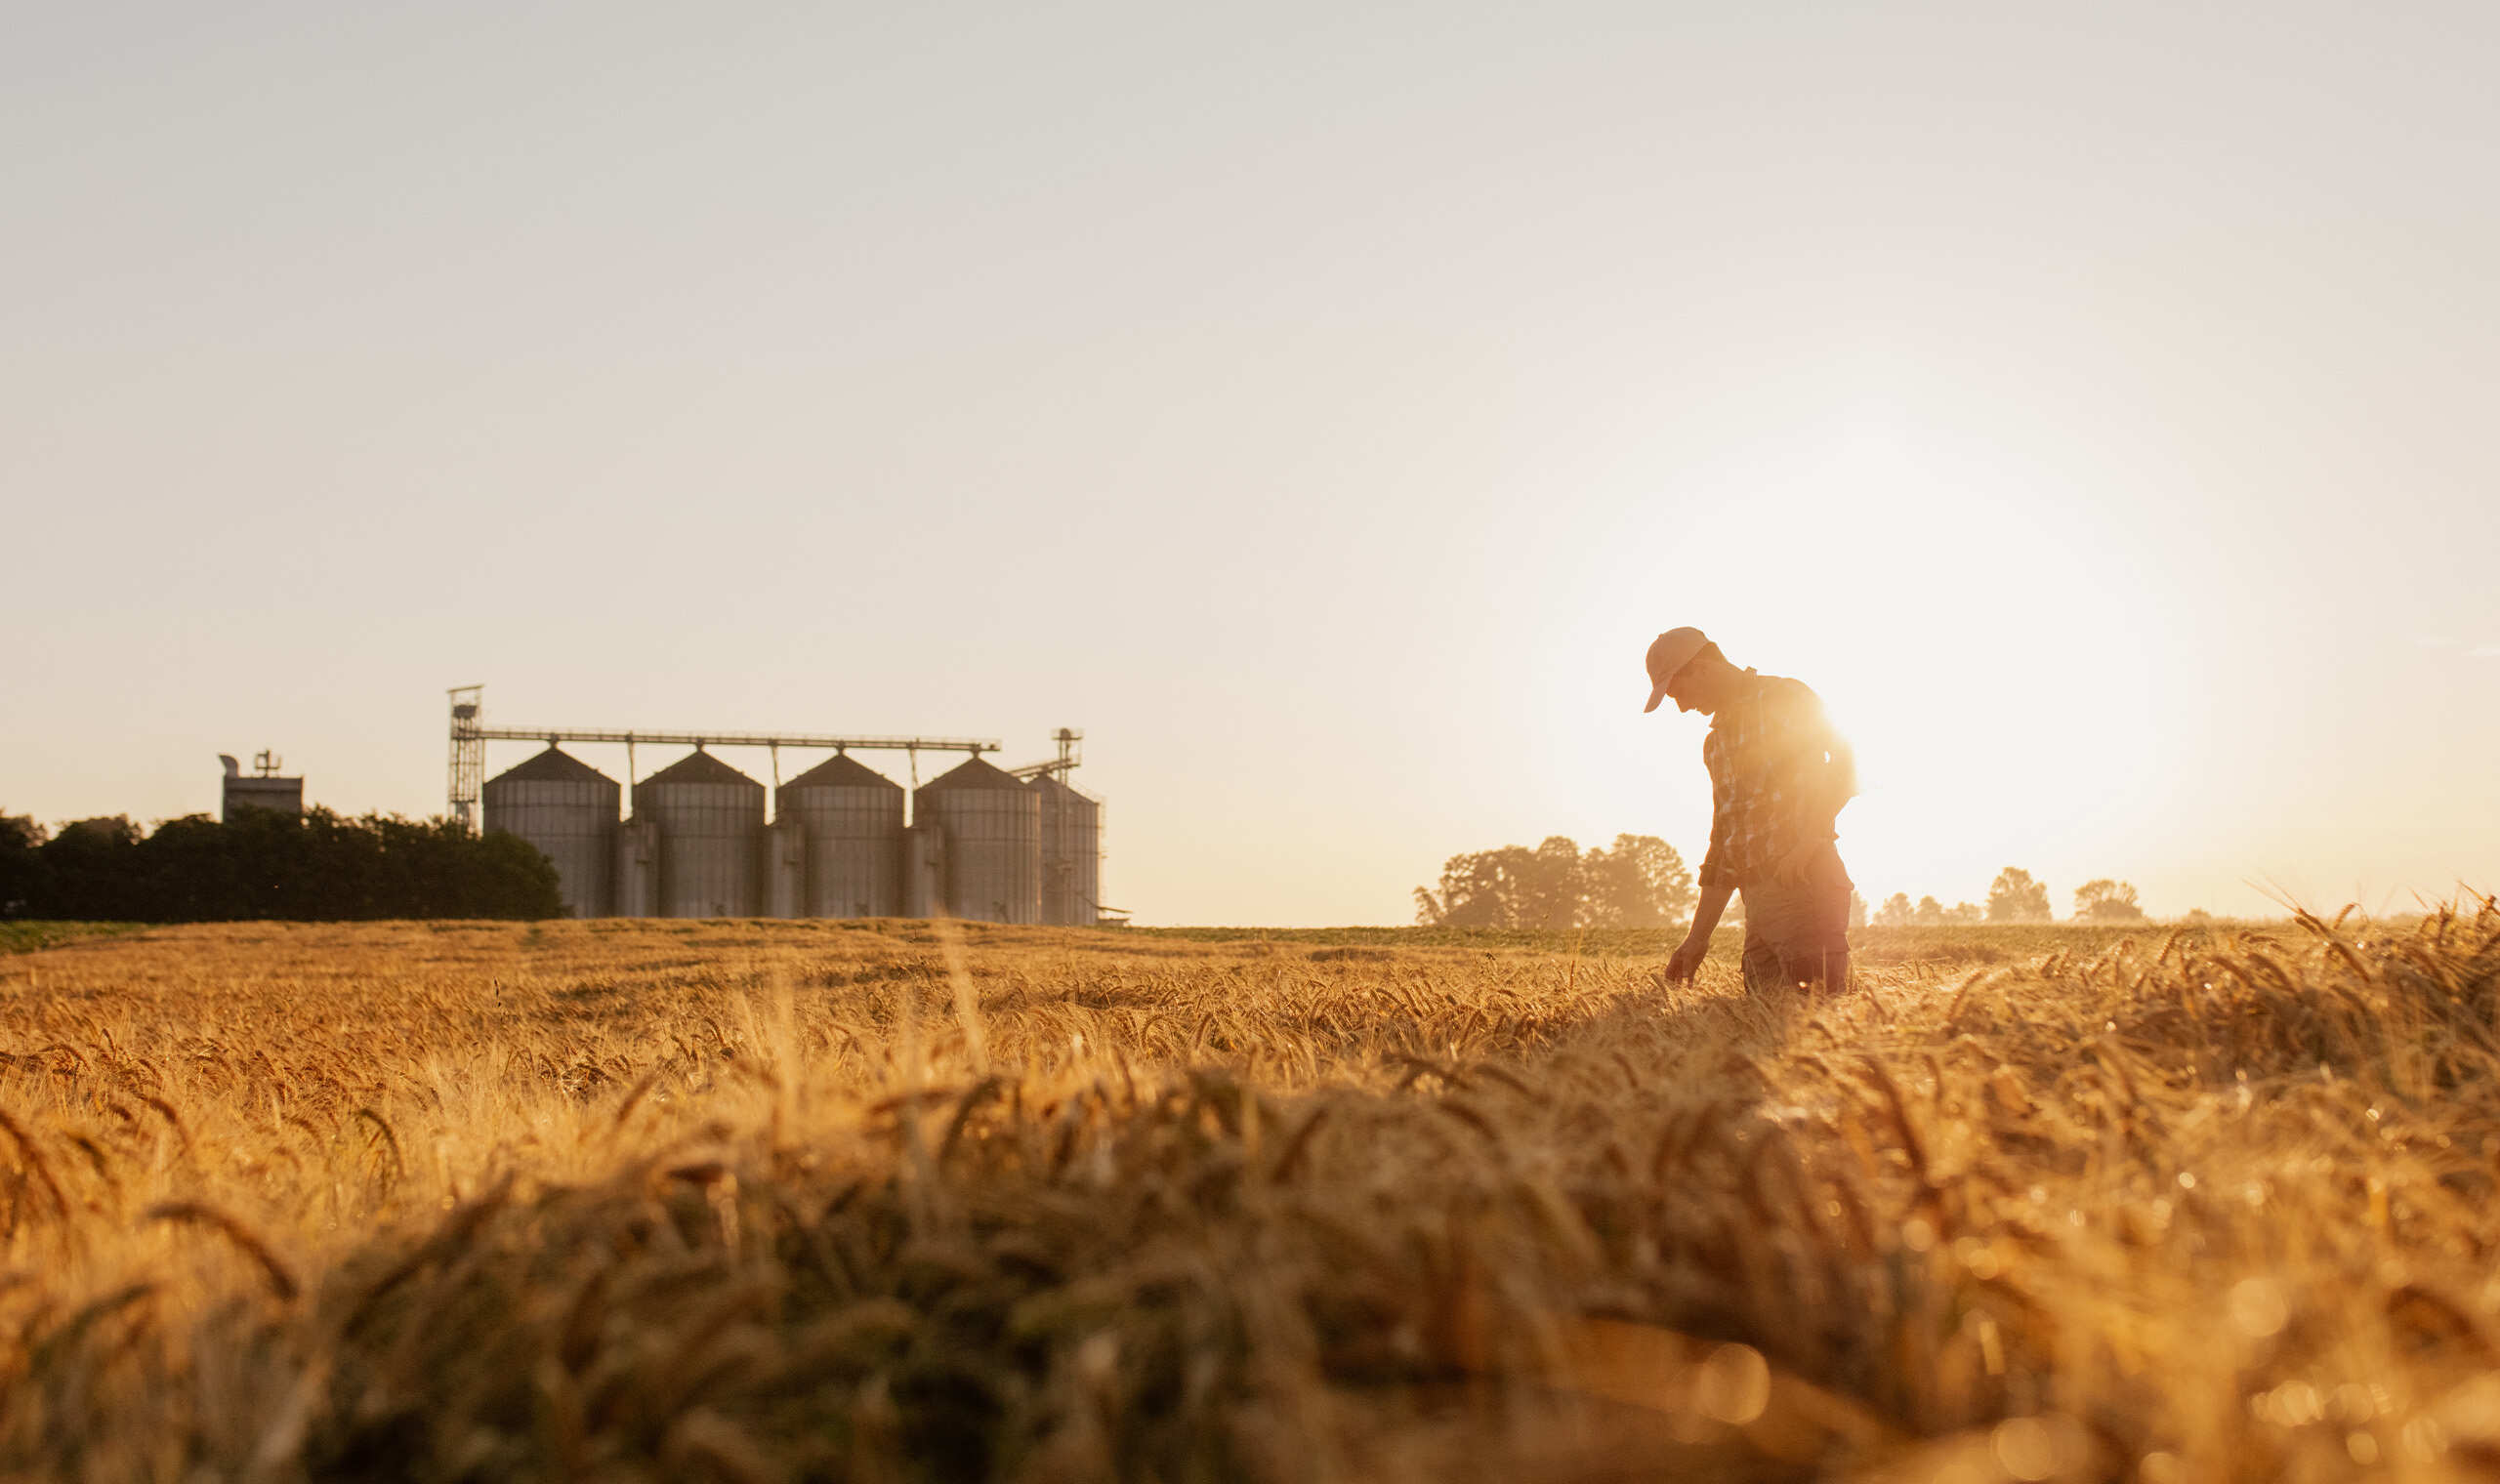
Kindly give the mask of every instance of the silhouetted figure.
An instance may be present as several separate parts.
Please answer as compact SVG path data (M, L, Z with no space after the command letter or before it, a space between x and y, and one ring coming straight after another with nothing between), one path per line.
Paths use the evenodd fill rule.
M1690 979L1732 892L1743 892L1746 931L1742 969L1748 989L1759 992L1774 984L1839 987L1848 982L1848 916L1854 887L1837 851L1836 815L1856 791L1854 760L1847 744L1831 727L1816 694L1801 682L1737 668L1696 628L1679 628L1657 636L1645 658L1652 688L1645 713L1671 696L1681 712L1699 712L1713 719L1702 749L1713 791L1714 814L1709 849L1699 873L1700 897L1691 928L1664 971L1669 982Z

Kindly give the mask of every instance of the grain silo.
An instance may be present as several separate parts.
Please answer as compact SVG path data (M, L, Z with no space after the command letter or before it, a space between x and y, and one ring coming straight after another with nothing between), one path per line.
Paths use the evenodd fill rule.
M806 834L805 916L826 918L890 917L903 914L902 856L905 801L903 788L847 756L837 755L779 787L776 802L776 821L800 825Z
M483 784L483 829L510 832L537 847L555 864L566 916L577 918L609 916L615 911L612 876L621 790L615 781L551 744L547 749Z
M1038 922L1041 910L1040 801L1021 781L977 756L919 789L915 803L915 825L936 824L943 835L946 908L952 915L968 920L1026 924Z
M634 816L656 827L658 835L658 916L680 918L756 916L760 904L757 881L766 791L762 784L700 750L634 785Z
M629 819L618 825L612 883L614 916L630 918L647 918L658 916L658 877L659 849L657 832L647 820Z
M903 915L910 918L937 917L944 905L945 849L942 832L935 822L915 822L905 833L902 872Z
M790 919L805 917L806 843L803 828L793 819L779 817L764 831L763 890L766 916Z
M1041 846L1041 921L1046 924L1095 926L1100 899L1102 807L1101 803L1047 772L1033 779L1028 788L1037 800Z

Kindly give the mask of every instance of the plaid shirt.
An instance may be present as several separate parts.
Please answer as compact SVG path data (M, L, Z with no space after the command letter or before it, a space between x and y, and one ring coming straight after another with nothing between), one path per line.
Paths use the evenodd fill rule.
M1714 817L1708 852L1698 874L1700 886L1740 887L1763 881L1783 856L1802 844L1836 838L1832 812L1855 793L1854 760L1846 742L1831 728L1818 697L1801 681L1777 677L1758 677L1748 669L1749 683L1717 713L1704 740L1703 757L1712 783Z

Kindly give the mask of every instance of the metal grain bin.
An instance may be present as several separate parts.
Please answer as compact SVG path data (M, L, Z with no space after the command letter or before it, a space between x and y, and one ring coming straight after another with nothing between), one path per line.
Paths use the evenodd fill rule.
M555 864L566 916L577 918L609 916L615 909L612 875L621 789L615 781L553 746L487 781L482 788L484 830L510 832L537 847Z
M658 915L658 879L659 847L657 831L648 821L632 818L617 827L613 880L614 915L629 918L650 918Z
M944 902L945 850L943 834L935 823L916 823L906 831L903 859L903 914L911 919L936 917Z
M658 916L677 918L746 917L758 914L758 872L766 791L762 784L699 750L634 785L634 815L656 826L659 835Z
M936 824L943 835L945 850L945 903L950 914L967 920L1025 924L1039 922L1041 906L1040 801L1021 780L976 757L920 788L915 801L915 825Z
M1027 785L1038 801L1042 872L1041 921L1049 925L1095 926L1100 898L1102 805L1098 801L1054 776L1044 774Z
M836 756L782 785L777 794L777 821L799 824L807 835L805 916L829 918L889 917L904 914L902 880L905 797L902 787L846 756Z
M797 821L784 817L778 818L764 832L764 879L767 916L778 918L797 918L805 915L806 839Z

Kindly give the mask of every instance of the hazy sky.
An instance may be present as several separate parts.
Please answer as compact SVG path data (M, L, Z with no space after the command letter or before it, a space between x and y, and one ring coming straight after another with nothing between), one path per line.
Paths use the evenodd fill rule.
M2133 879L2153 910L2271 911L2261 886L2326 906L2500 885L2500 515L2492 430L2500 377L2500 10L2485 4L1199 6L658 6L604 4L20 6L0 36L0 488L8 560L0 807L49 818L215 811L218 753L275 747L335 808L441 810L444 686L482 680L490 721L1001 735L1023 762L1062 723L1089 731L1083 784L1107 799L1105 896L1149 922L1393 923L1449 853L1516 842L1656 832L1698 859L1709 813L1697 718L1642 714L1641 650L1661 628L1698 623L1739 662L1813 683L1859 742L1866 793L1844 817L1844 849L1864 890L1974 898L2010 862L2068 894L2088 875Z

